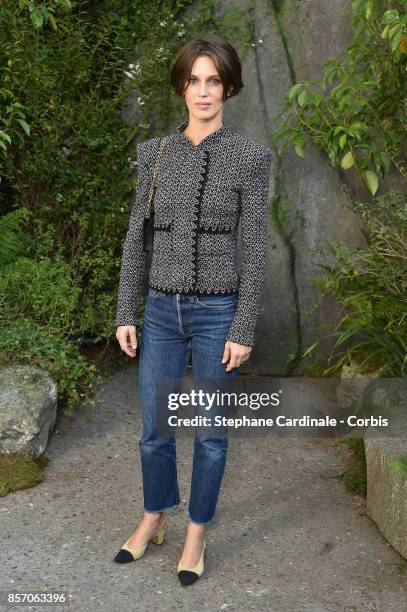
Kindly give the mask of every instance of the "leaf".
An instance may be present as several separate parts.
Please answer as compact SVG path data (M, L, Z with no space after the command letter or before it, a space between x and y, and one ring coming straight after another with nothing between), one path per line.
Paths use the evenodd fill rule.
M341 163L341 167L346 170L347 169L351 168L354 164L354 160L353 155L351 151L345 154L345 155L342 159Z
M360 129L364 127L364 126L361 122L355 121L357 122L354 122L349 126L353 129Z
M323 94L320 92L316 92L313 97L315 106L317 106L318 107L321 102L323 98Z
M35 13L34 16L34 25L38 28L40 28L43 24L44 20L44 16L40 13Z
M339 140L339 145L342 150L347 140L347 134L345 133L343 134L342 134Z
M293 98L297 93L303 86L303 84L301 83L296 83L290 90L288 96L290 101L292 101Z
M407 53L407 35L405 34L403 34L398 48L401 53Z
M295 143L295 150L297 154L298 155L303 158L305 158L304 143L305 142L300 141Z
M386 25L381 34L381 38L383 39L387 38L390 26L391 25Z
M23 128L27 135L31 134L30 133L30 127L28 123L25 120L21 119L17 119L17 120Z
M48 15L48 18L54 31L57 30L57 25L54 17L50 12Z
M10 144L11 144L11 140L10 136L6 133L4 131L0 130L0 139L1 139L5 140ZM0 141L1 143L1 140Z
M401 31L400 31L392 38L390 46L392 50L392 51L396 51L400 43L401 39Z
M372 194L374 196L377 190L378 186L378 179L377 174L370 170L367 170L362 173L365 183Z
M396 24L391 27L390 26L389 33L389 37L392 38L396 32L402 31L401 30L401 25L400 23L396 23Z
M397 10L393 9L389 10L384 13L381 21L385 24L390 24L399 19L399 14Z
M298 104L302 107L305 103L307 96L308 91L304 89L300 94L298 97Z
M336 135L341 132L345 130L345 129L342 125L338 125L340 126L335 127L333 134Z

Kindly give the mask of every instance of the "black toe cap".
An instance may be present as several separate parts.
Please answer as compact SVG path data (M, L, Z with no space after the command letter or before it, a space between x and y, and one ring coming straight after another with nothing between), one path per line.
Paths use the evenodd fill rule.
M134 557L132 555L128 550L124 549L120 549L120 550L117 554L113 561L115 561L119 563L127 563L131 561L134 561Z
M178 572L178 576L179 580L182 585L189 585L195 582L200 576L194 572L185 570L182 570Z

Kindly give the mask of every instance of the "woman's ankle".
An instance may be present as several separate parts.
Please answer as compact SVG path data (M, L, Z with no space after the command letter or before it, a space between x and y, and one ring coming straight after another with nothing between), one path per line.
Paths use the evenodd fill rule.
M205 525L203 524L198 524L190 522L188 522L187 527L187 534L189 534L197 536L204 537L205 533Z
M162 517L163 517L164 513L164 512L153 513L151 512L144 512L144 519L145 517L148 521L155 522L159 522Z

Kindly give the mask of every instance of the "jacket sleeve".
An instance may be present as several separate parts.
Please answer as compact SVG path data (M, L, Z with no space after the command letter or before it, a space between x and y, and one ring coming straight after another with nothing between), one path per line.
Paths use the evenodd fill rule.
M116 317L116 326L129 325L136 325L139 314L139 302L142 294L144 281L145 255L143 248L143 231L144 217L147 204L154 163L152 149L154 148L151 140L137 144L137 161L138 169L135 199L129 222L122 255Z
M241 190L241 211L240 215L242 247L242 260L238 298L236 310L228 335L227 340L248 346L254 346L254 335L260 304L265 273L267 249L267 230L269 183L272 155L270 148L265 145L260 145L250 165L250 170Z

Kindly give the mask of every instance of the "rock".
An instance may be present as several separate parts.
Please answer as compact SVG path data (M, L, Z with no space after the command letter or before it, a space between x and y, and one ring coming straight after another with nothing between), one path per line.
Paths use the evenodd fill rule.
M57 408L57 385L48 374L36 366L30 365L8 365L0 368L0 452L7 452L30 453L37 457L45 451L49 435L55 425Z
M337 386L336 393L338 406L349 415L354 414L360 409L360 405L367 388L371 381L377 378L381 370L379 369L369 371L360 367L360 365L352 362L352 365L343 365L340 375L341 383ZM385 396L385 389L377 389L372 397L369 396L369 403L370 411L380 406Z
M403 557L407 559L407 480L403 473L394 472L391 467L403 457L407 456L407 437L403 439L383 438L365 439L365 446L367 469L367 514L376 524L379 530L386 539Z

